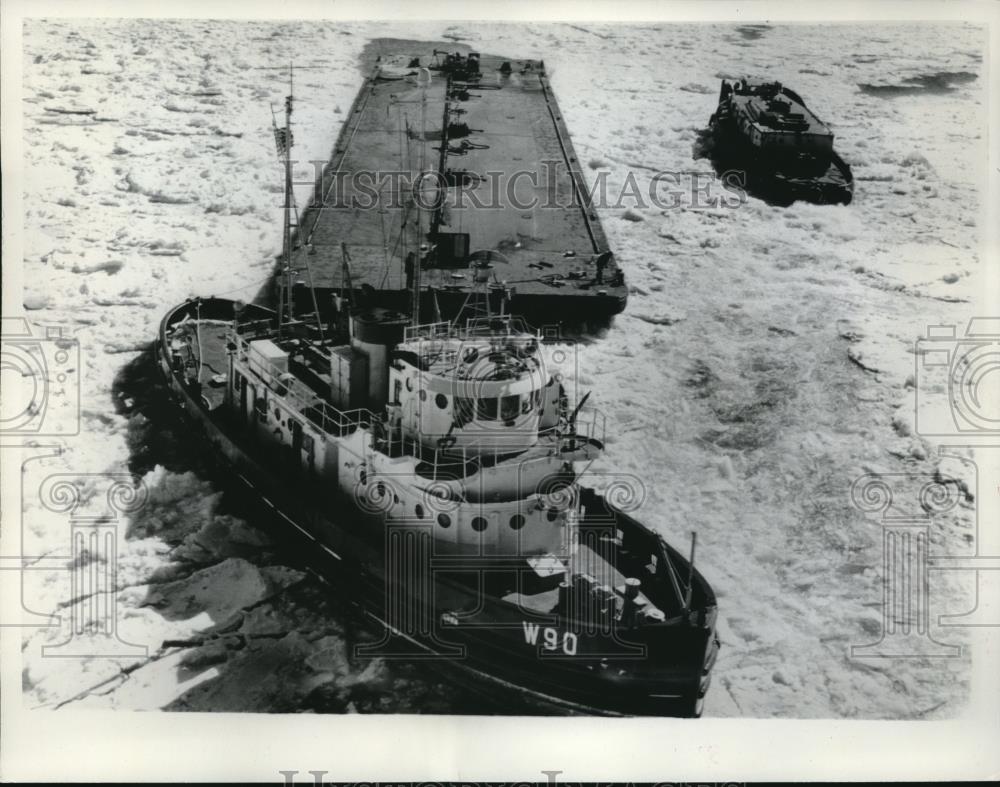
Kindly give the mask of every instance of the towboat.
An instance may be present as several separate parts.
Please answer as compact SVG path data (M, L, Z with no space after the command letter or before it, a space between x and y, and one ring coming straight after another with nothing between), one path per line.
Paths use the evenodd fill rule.
M717 111L712 115L709 125L714 144L712 156L717 162L717 167L726 170L743 169L747 178L746 186L774 202L785 204L800 200L818 203L850 203L853 197L853 176L847 163L834 151L832 130L813 113L798 94L779 83L744 78L737 80L722 80Z

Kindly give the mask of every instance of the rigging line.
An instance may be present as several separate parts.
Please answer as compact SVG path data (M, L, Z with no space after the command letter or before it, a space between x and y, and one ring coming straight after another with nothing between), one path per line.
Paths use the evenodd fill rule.
M288 311L288 324L294 321L294 305L292 299L291 232L291 205L293 197L291 166L291 148L292 144L291 119L293 104L294 88L293 84L294 64L290 62L288 76L288 95L285 100L285 127L288 137L284 146L285 182L284 186L283 249L283 259L285 280L283 288L287 291L283 300L283 305ZM279 311L278 322L278 333L280 338L283 325L284 314L283 309Z
M398 140L399 150L399 169L402 170L404 159L408 159L408 155L404 154L404 150L408 150L408 145L407 136L401 122L403 113L402 109L397 104L397 124L400 128L400 135ZM401 260L404 259L407 252L405 242L405 224L407 220L407 212L404 205L401 205L402 211L400 233L396 241L396 250L402 245ZM405 271L401 271L404 277L405 284Z
M322 324L319 309L312 273L307 254L304 260L305 268L308 280L311 297L313 303L317 326L317 329L320 341L324 339Z
M403 143L406 153L406 171L412 175L413 167L412 141L409 131L409 122L408 115L401 107L400 112L403 116L405 129L403 131ZM406 229L409 220L410 210L412 206L412 202L405 204L403 215L403 219L401 223L399 239L402 245L401 262L405 261L405 257L411 252L409 240ZM403 272L405 277L405 269Z
M219 293L213 293L213 297L223 296L243 291L248 288L260 285L272 281L274 273L270 273L265 277L258 281L245 284L227 291Z
M395 257L401 243L405 243L405 232L402 228L396 240L396 244L390 255L391 257ZM405 225L412 207L412 203L410 203L403 208L403 224ZM388 277L388 271L387 269L380 286L384 287ZM402 261L405 257L405 245L404 247L404 253L399 257Z
M314 312L316 319L318 333L321 341L324 339L323 331L311 268L308 258L308 248L307 252L302 260L308 280L310 293L314 308ZM291 194L291 204L295 216L296 238L300 243L295 249L301 248L301 228L299 215L296 198L293 191ZM289 301L291 297L289 294Z
M384 216L384 211L380 206L379 210L380 230L383 251L384 269L383 277L380 284L380 288L384 287L389 275L389 259Z

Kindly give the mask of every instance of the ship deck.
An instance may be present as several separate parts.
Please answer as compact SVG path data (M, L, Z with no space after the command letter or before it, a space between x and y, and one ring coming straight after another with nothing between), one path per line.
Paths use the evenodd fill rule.
M762 134L768 136L793 135L832 136L832 130L816 116L805 104L799 95L786 87L781 87L780 97L791 104L790 111L798 115L802 125L791 127L772 126L760 121L759 115L768 111L768 100L755 92L733 92L730 97L733 109L736 113L746 118L748 122ZM756 89L767 83L752 82L751 87Z
M832 132L811 110L795 101L792 105L792 111L801 114L804 125L798 128L790 129L768 126L756 120L752 120L753 124L764 133L771 134L793 132L803 134L828 135ZM759 96L753 95L733 95L732 100L735 107L741 108L751 117L745 106L753 104L757 110L762 112L767 110L767 102ZM782 94L784 98L788 99L787 94Z
M338 291L344 286L342 242L349 251L351 285L355 290L369 284L388 307L399 308L410 302L406 255L420 255L420 244L429 241L437 247L419 274L421 290L434 289L445 317L458 310L475 286L466 256L479 250L496 251L489 282L513 289L512 309L520 314L577 312L582 320L622 311L627 291L613 257L598 270L597 259L609 245L588 197L588 189L542 63L481 53L479 81L433 68L441 59L434 49L467 54L470 48L454 44L381 40L368 50L368 72L311 202L302 215L292 266L303 283L310 277L317 290ZM438 172L441 178L424 180L420 199L415 201L412 188L420 172ZM443 209L433 209L434 183L446 183ZM431 75L425 87L417 82L428 74L408 65L416 58Z

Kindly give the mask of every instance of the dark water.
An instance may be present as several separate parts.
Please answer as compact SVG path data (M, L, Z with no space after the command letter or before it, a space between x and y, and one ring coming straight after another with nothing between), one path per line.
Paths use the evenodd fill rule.
M865 94L889 98L911 95L940 94L950 93L958 90L960 86L974 81L978 78L977 74L965 71L950 72L944 71L939 71L903 79L899 84L880 85L865 83L859 83L859 89Z

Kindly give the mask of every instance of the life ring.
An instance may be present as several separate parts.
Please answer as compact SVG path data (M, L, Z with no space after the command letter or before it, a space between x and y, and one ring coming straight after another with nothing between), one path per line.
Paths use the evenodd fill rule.
M474 362L479 356L479 352L476 347L472 346L473 347L467 347L463 352L462 356L465 363L470 364Z

